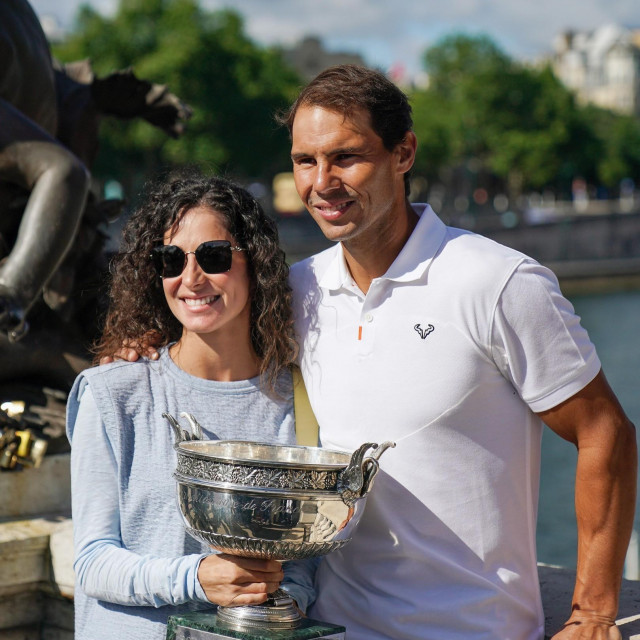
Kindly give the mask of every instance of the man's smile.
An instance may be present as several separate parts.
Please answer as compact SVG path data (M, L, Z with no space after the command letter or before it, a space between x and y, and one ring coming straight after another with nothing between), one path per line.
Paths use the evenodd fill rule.
M340 217L354 204L355 200L350 199L343 201L334 203L314 202L310 203L313 209L323 218L327 220L334 220Z

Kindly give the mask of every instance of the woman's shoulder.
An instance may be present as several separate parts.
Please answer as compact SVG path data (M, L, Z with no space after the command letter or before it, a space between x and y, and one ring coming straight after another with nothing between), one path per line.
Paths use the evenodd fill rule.
M87 385L91 387L94 394L103 392L115 397L129 395L136 390L140 391L140 386L146 383L151 384L154 379L159 379L157 373L163 365L157 360L151 360L144 357L134 362L119 360L111 363L95 366L84 370L77 377L72 388L70 395L79 399Z
M101 378L106 379L113 382L124 381L146 376L148 372L158 367L158 361L142 357L134 362L123 360L119 360L106 364L99 365L86 369L80 373L79 378L83 377L88 380L93 380Z

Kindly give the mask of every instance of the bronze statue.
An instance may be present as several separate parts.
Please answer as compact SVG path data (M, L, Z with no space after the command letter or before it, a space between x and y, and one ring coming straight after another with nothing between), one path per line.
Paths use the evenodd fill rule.
M90 169L97 150L99 125L102 117L142 118L174 137L179 136L192 110L164 87L138 78L129 70L119 71L101 79L95 76L88 60L60 66L53 58L38 19L27 0L4 0L0 5L0 382L35 376L46 384L64 388L87 363L86 345L80 345L77 334L68 328L69 322L96 323L96 317L87 317L86 301L73 300L74 282L86 276L88 259L97 264L105 239L99 230L101 222L118 215L123 202L101 201L90 190Z

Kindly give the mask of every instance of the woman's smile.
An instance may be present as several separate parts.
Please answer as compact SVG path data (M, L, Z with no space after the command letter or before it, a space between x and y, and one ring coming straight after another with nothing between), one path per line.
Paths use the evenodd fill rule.
M219 295L213 295L197 298L192 298L186 297L182 298L183 302L189 307L193 308L202 307L209 305L219 300L221 296Z

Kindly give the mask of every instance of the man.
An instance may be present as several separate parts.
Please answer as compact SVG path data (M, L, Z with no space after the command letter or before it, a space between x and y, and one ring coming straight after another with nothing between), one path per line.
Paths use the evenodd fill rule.
M363 518L350 545L322 559L316 577L317 598L308 615L347 626L350 640L535 640L544 636L544 621L537 578L535 536L542 422L578 448L576 503L579 536L577 578L569 619L553 640L621 638L614 622L624 559L632 525L635 499L636 443L634 430L607 383L594 348L552 273L527 257L475 234L446 227L427 205L411 205L407 198L408 175L417 152L410 107L404 94L378 72L348 65L325 70L305 88L284 118L291 134L294 178L299 195L326 237L337 242L336 246L291 267L301 352L301 369L320 428L323 447L353 449L365 441L395 440L397 446L385 455Z

